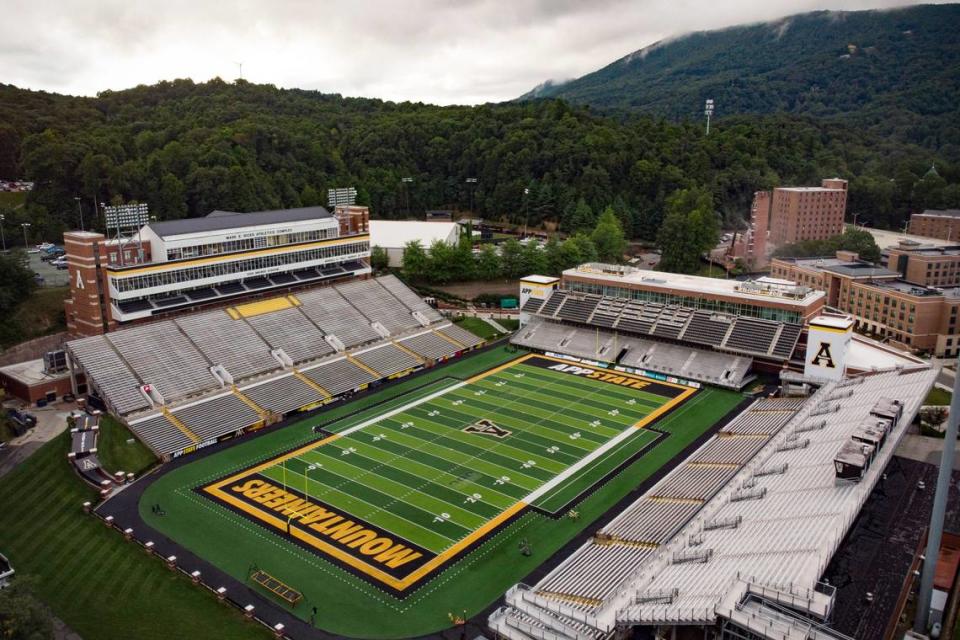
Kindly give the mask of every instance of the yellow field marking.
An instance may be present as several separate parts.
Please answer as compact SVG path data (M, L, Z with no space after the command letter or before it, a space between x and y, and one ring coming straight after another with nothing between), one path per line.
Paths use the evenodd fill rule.
M449 336L446 335L436 330L432 330L432 333L436 335L442 339L461 349L466 348L466 345Z
M398 341L391 341L393 345L402 351L414 358L423 365L426 361L426 359L420 355L399 343Z
M192 267L197 265L246 259L262 255L269 255L289 253L322 246L333 246L355 242L361 242L369 239L369 235L358 235L343 238L288 246L280 248L268 249L231 254L226 254L214 257L190 259L179 262L164 262L140 268L116 270L107 268L108 275L116 277L125 277L147 272L159 270L173 270Z
M176 427L195 444L200 442L200 438L191 430L177 417L165 407L161 407L161 411L168 421Z
M294 368L292 372L295 377L324 396L325 400L331 398L332 394L323 387L306 376L298 370Z
M230 309L235 311L238 317L231 315L234 319L247 318L292 308L295 305L286 297L276 297L252 302L231 307Z
M377 371L371 367L363 363L349 354L348 353L346 357L349 362L362 369L369 374L378 379L384 377L384 376Z

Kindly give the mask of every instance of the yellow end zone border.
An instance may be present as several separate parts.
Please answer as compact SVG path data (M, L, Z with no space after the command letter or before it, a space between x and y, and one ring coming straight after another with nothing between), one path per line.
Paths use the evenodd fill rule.
M518 501L453 545L431 559L403 578L397 578L347 553L317 536L296 527L289 527L290 536L334 558L367 576L399 592L404 591L415 584L526 508L529 504L524 501ZM200 490L225 503L280 531L287 531L287 520L266 509L259 509L233 495L223 488L252 475L339 439L342 435L334 434L265 461L207 485L201 486ZM681 389L681 393L672 398L631 427L638 429L652 422L696 392L694 388L617 371L582 365L598 372L614 374L630 379L658 384ZM469 378L465 382L469 384L522 363L532 358L538 358L577 366L575 362L544 355L530 353Z

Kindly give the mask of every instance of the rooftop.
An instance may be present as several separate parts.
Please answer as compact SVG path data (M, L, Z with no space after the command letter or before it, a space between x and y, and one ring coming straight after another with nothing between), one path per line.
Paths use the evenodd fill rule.
M665 288L695 294L718 294L759 301L768 301L772 298L781 303L805 306L825 295L825 293L791 283L787 285L776 284L776 279L749 281L713 278L666 272L656 272L619 265L609 265L597 263L588 263L562 272L564 277L582 277L604 280L614 283L639 284L657 288Z
M905 240L929 247L946 246L954 244L948 241L929 237L908 234L896 231L882 230L862 226L858 229L869 232L881 249L888 248L897 245Z
M808 258L778 258L778 260L791 263L803 268L829 272L857 278L892 277L898 277L900 273L862 261L853 261L832 257L810 257Z
M69 377L69 371L53 374L44 373L44 362L42 358L41 359L31 360L8 365L0 367L0 372L26 385L32 385L45 382L49 382Z
M411 241L420 241L425 250L433 242L438 240L443 241L456 240L460 228L457 223L446 221L428 221L369 220L371 246L379 246L385 248L401 248Z
M157 235L164 238L180 235L255 226L286 223L328 218L332 217L329 211L321 206L243 213L224 211L213 211L205 217L153 222L147 225Z
M920 213L914 215L919 215L939 217L960 218L960 209L933 210L927 209Z
M917 256L937 258L960 256L960 246L956 245L952 246L942 246L938 247L920 246L913 248L909 245L905 246L902 245L897 247L891 247L890 250L899 250L908 252L912 256Z
M797 192L843 192L843 189L835 188L828 188L820 186L808 186L804 187L779 187L776 189L780 191Z
M903 280L887 280L881 281L870 282L871 285L882 289L886 289L919 297L933 297L943 295L950 297L956 297L960 296L960 288L956 289L940 289L932 287L925 287L907 282Z

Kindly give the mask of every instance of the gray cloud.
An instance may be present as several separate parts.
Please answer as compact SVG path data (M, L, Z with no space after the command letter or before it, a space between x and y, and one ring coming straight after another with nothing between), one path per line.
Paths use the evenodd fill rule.
M214 76L235 79L240 61L247 80L360 96L450 104L508 100L549 79L566 79L583 75L658 40L697 30L716 29L746 22L766 21L811 10L885 8L904 4L902 0L691 0L415 0L374 2L361 0L166 0L162 3L121 0L1 0L4 15L18 19L0 21L0 82L38 89L82 95L186 76L201 82Z

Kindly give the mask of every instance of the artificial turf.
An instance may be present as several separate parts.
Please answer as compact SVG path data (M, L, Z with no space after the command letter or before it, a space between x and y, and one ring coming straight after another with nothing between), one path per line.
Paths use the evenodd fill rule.
M274 636L258 625L245 621L240 613L217 602L212 595L191 585L187 579L166 569L158 559L149 557L137 546L124 541L118 533L105 527L99 520L82 512L82 502L95 499L95 493L73 473L66 458L70 435L65 433L41 448L17 468L0 480L0 551L9 558L18 576L33 576L37 593L68 626L87 640L197 638L266 639Z
M193 488L302 446L318 438L311 430L317 424L334 433L454 384L448 377L465 379L518 356L500 347L457 362L275 431L184 466L159 478L147 489L141 501L140 515L152 526L242 581L254 564L304 593L305 604L293 612L298 616L317 607L316 625L326 631L351 637L400 638L432 633L450 627L450 614L474 616L628 494L718 421L743 398L739 394L710 388L701 389L691 400L651 426L669 435L655 440L627 439L631 447L611 450L605 462L585 468L582 475L556 492L545 495L538 507L557 510L629 459L640 448L649 447L642 456L611 478L576 505L577 518L551 517L530 509L404 598L397 599L373 584L282 538L267 528L198 495ZM521 540L530 541L532 554L526 557L517 550ZM166 515L158 518L145 505L161 503ZM386 481L399 482L401 477L391 472Z

